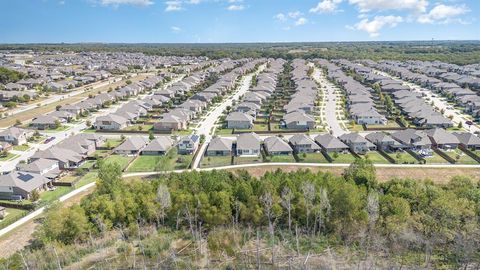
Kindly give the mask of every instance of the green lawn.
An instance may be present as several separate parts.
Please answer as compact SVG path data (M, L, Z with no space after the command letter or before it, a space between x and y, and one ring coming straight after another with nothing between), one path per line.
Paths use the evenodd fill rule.
M418 162L413 156L406 152L398 152L396 153L387 153L387 155L388 155L396 161L396 164L407 164L418 163Z
M54 201L59 199L62 196L73 190L73 188L71 187L55 187L55 190L49 191L43 191L40 195L40 203L44 204L46 203L50 203Z
M237 157L235 155L233 164L235 165L244 164L260 163L262 162L262 158L261 156L255 157L254 156L250 157L249 156Z
M231 165L231 156L204 156L201 161L200 166L203 167L213 167L226 166Z
M372 163L377 164L384 164L391 163L386 159L381 155L381 154L376 151L372 151L368 152L364 155L363 156L364 158L369 159Z
M49 133L54 133L62 131L65 131L71 128L71 126L62 125L60 126L59 127L54 129L42 130L42 132Z
M59 182L70 183L74 182L77 178L77 176L73 175L67 175L62 177L57 181Z
M8 154L5 156L0 157L0 161L7 161L15 158L19 156L19 155L14 154L10 153L6 153Z
M220 129L216 129L215 134L216 135L231 135L232 133L232 129L222 128L218 128Z
M17 145L13 146L13 150L20 151L26 151L31 148L30 147L28 144L24 144L22 145Z
M292 162L292 163L296 162L296 161L293 155L275 155L273 156L266 156L266 161L269 162Z
M328 163L328 161L324 156L322 153L312 153L304 154L300 153L298 154L299 162L308 163Z
M134 157L127 156L117 155L113 154L115 155L111 155L104 159L105 162L108 163L115 163L119 164L122 169L125 169L128 164L133 158Z
M110 148L114 148L121 144L124 141L120 139L107 139L105 142L104 147Z
M134 125L132 125L125 128L124 130L131 131L148 131L152 129L153 127L153 125L136 124Z
M477 162L469 156L459 149L455 149L453 150L445 151L441 151L446 154L458 162L455 163L460 164L478 164L478 162Z
M348 153L336 153L338 154L333 153L329 153L329 156L333 159L332 163L348 163L346 164L352 163L355 161L355 157L352 154Z
M89 172L80 178L80 179L76 184L75 182L75 187L78 188L87 184L94 182L98 179L98 175L97 171L91 171Z
M96 161L94 160L88 160L84 162L79 168L84 169L90 169L95 165Z
M29 212L26 210L17 209L13 208L6 208L5 211L5 216L4 218L0 220L0 229L4 228L16 221L27 214Z
M432 152L432 156L428 157L424 157L424 160L425 158L427 164L444 164L449 162L447 161L439 155L434 152Z
M192 161L193 155L177 155L176 149L172 149L167 155L163 156L158 156L142 155L137 157L132 163L127 170L129 172L142 172L163 171L172 170L187 169Z
M95 157L96 156L100 157L98 158L103 158L109 155L110 151L111 150L97 150L91 155Z

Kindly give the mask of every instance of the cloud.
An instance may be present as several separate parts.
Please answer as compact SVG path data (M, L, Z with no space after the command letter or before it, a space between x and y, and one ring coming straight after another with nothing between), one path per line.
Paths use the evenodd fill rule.
M243 5L236 5L234 4L229 6L228 5L227 10L232 11L240 11L245 9L245 6Z
M429 12L418 17L417 22L425 24L442 23L446 23L451 22L455 18L460 15L467 13L469 10L465 5L455 6L451 6L440 4L432 8Z
M375 37L379 36L379 33L382 28L386 26L391 27L391 28L397 26L398 24L399 23L403 21L403 17L390 15L388 16L377 16L372 19L373 20L365 19L364 19L357 23L353 28L354 29L364 31L368 33L371 37Z
M299 11L292 11L294 12L290 12L288 13L288 17L293 18L294 18L294 19L299 17L303 14Z
M428 5L428 0L349 0L349 4L355 5L359 8L360 12L368 12L374 10L382 11L387 10L407 10L411 11L415 13L424 13Z
M165 4L167 5L165 9L166 12L177 11L179 11L183 9L182 6L182 2L178 0L174 0L170 1L166 1Z
M343 1L341 0L324 0L320 2L315 7L310 9L309 12L312 13L330 13L337 12L338 5Z
M282 21L283 22L287 20L287 16L286 15L282 13L278 13L278 14L274 16L275 19L279 21Z
M99 0L99 3L106 6L110 5L112 6L127 5L144 6L148 6L153 4L155 3L151 0Z
M308 21L306 18L303 17L299 18L299 19L295 21L295 26L298 26L305 25Z
M183 30L179 27L177 26L172 26L171 29L172 32L175 33L179 33Z

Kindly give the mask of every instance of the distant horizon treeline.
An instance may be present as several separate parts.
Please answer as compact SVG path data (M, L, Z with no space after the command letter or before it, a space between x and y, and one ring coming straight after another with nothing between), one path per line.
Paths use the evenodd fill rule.
M333 59L344 58L352 60L358 59L387 60L416 60L431 61L435 60L462 65L480 62L480 41L401 41L355 42L319 42L277 43L146 43L78 43L38 44L0 44L0 50L21 50L77 52L87 51L106 52L137 52L149 55L172 56L202 56L214 59L224 58L267 57L291 59L298 58L320 58Z

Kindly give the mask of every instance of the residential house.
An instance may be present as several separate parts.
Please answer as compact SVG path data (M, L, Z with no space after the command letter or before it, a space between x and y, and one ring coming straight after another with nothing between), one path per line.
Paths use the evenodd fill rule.
M135 155L139 154L144 147L149 143L149 140L146 138L138 136L134 136L136 137L129 137L112 151L116 154L123 155Z
M251 115L241 112L232 112L227 115L227 116L225 120L227 124L227 128L244 129L250 129L253 127L253 123L254 119Z
M174 143L174 141L168 136L159 136L154 139L141 151L141 155L166 155L166 153L170 150Z
M294 134L289 140L290 144L295 152L298 153L311 153L318 152L321 150L320 146L315 143L315 141L305 134Z
M128 124L128 120L125 118L119 115L113 114L108 114L110 115L101 116L97 117L95 122L94 125L95 129L100 130L120 130L126 128Z
M375 150L375 145L370 142L360 135L360 134L354 132L352 133L347 133L340 136L339 139L348 146L349 146L350 150L358 154L364 154L369 151L371 150Z
M13 145L22 145L27 143L28 139L28 138L32 137L34 132L30 130L16 127L11 127L9 128L4 130L0 132L0 141L9 143Z
M228 156L232 155L233 146L233 142L231 139L219 137L214 137L210 142L207 148L206 153L207 156Z
M49 129L56 129L58 126L67 122L65 119L56 117L51 115L42 115L35 118L31 121L30 126L36 129L42 130Z
M333 152L343 152L348 151L349 147L337 138L334 136L330 134L322 134L324 135L319 135L315 137L315 140L317 144L319 144L322 150L323 151L328 153Z
M456 149L460 143L460 142L456 135L448 132L446 130L439 128L434 128L436 129L432 129L425 131L425 132L430 139L432 143L432 146L443 149L447 150L450 149Z
M41 158L29 163L21 163L16 166L16 169L19 171L38 174L50 179L54 180L58 178L61 173L59 166L59 162L57 160L45 159Z
M242 133L237 136L236 149L236 155L239 156L258 156L260 155L261 139L256 133Z
M178 153L181 154L193 154L197 149L199 145L200 141L200 136L198 135L192 134L194 135L189 135L184 137L180 139L179 143L177 145Z
M474 134L467 132L453 132L455 133L451 133L456 136L459 141L461 146L468 149L475 151L476 150L480 150L480 138Z
M51 182L51 180L39 174L32 173L26 172L14 171L8 174L0 175L0 199L15 200L19 200L23 199L28 200L34 191L40 191L48 189Z
M289 144L282 139L278 137L274 136L270 137L269 137L264 140L264 146L265 150L268 155L289 155L293 153L293 150Z

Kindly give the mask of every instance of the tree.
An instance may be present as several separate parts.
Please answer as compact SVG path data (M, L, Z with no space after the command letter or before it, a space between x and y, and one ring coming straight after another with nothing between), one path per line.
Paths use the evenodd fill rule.
M288 217L288 228L291 233L292 218L291 220L292 200L294 197L293 193L291 190L288 186L285 186L282 191L281 198L282 196L282 206L287 209Z
M166 210L170 208L171 206L171 199L169 190L167 186L163 184L160 184L157 189L157 202L159 203L159 207L160 213L159 212L160 217L162 220L162 224L164 224L164 218L166 214Z
M122 171L120 165L116 163L105 162L103 159L98 162L99 171L98 172L98 177L99 179L97 183L97 189L100 194L110 194L123 188L121 174L122 176Z
M347 181L354 181L358 185L363 185L369 188L373 188L373 189L377 187L376 170L372 163L369 159L358 158L346 169L343 175Z
M54 122L55 129L58 129L61 125L61 123L59 119L56 119Z
M149 133L149 140L154 140L155 138L154 134L152 130L150 130Z
M30 200L33 202L35 202L39 200L40 199L40 195L38 191L39 190L33 190L30 195Z

